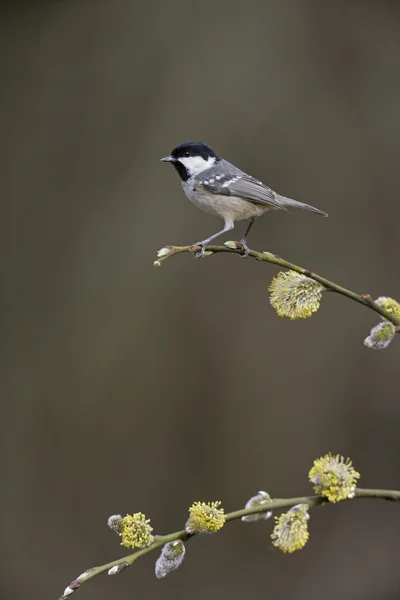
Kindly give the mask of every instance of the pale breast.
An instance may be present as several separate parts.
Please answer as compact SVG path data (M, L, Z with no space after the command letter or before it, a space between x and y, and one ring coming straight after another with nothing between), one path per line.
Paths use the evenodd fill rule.
M216 215L227 221L236 221L249 219L254 217L258 217L268 211L268 206L260 205L239 197L216 194L200 188L192 182L182 182L183 189L188 199L199 208L205 212Z

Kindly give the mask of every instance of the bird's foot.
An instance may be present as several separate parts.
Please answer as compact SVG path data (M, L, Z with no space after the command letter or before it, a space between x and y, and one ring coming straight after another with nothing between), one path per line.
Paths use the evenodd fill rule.
M200 247L200 249L195 251L193 254L194 257L198 259L204 258L205 256L205 252L206 246L203 242L200 242L193 244L193 246Z
M243 253L241 256L241 258L246 258L249 256L250 250L248 247L245 239L241 239L240 242L241 246L242 244Z

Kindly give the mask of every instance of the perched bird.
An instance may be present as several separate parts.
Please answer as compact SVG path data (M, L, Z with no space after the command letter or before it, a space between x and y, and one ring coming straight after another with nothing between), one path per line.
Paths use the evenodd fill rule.
M189 141L176 146L169 156L159 159L164 162L171 162L179 174L184 192L188 199L205 212L219 216L224 220L224 228L220 231L202 241L195 243L202 248L195 255L200 258L204 256L205 249L210 242L224 233L232 230L236 221L249 219L249 223L245 232L240 241L244 251L244 257L248 255L247 237L255 220L269 210L285 210L289 207L299 208L323 215L329 216L324 212L307 204L280 195L258 180L247 174L232 164L216 155L212 149L202 142L194 141Z

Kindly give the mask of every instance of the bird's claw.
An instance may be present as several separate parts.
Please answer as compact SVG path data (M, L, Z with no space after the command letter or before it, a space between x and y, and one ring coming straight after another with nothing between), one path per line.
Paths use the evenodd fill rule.
M243 251L244 251L242 255L241 253L241 258L246 258L249 256L250 250L247 245L245 240L241 239L240 242L242 246Z
M194 257L198 259L204 258L205 256L205 252L206 246L201 244L202 243L197 243L193 245L201 248L200 249L195 251L193 254Z

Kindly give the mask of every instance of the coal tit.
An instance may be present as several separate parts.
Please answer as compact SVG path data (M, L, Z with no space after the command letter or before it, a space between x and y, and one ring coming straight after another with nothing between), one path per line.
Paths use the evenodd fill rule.
M212 149L202 142L190 141L179 145L174 148L170 155L159 160L166 162L171 162L179 174L184 192L188 199L205 212L221 217L224 221L224 228L220 231L200 242L193 244L202 248L195 255L203 258L205 249L210 242L224 233L233 229L235 221L250 219L249 223L241 241L245 257L248 255L247 237L255 220L269 210L283 210L287 211L287 207L299 208L323 215L328 216L325 212L311 206L280 195L258 180L247 174L227 161L217 156Z

